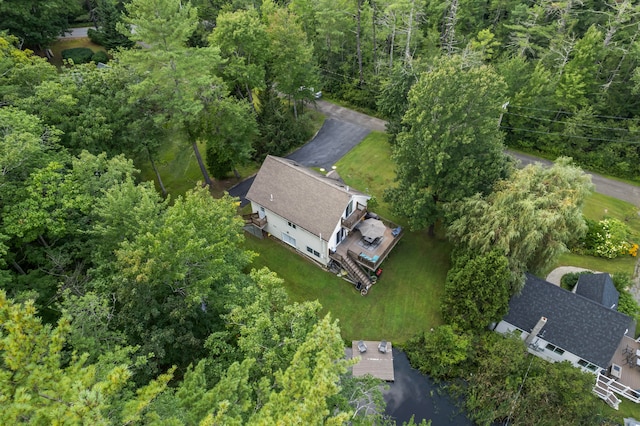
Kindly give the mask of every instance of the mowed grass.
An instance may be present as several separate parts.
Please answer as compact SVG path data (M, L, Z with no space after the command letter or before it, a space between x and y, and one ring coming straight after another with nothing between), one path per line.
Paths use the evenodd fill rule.
M180 134L176 134L169 137L154 160L162 179L164 185L168 193L173 197L182 195L190 189L194 188L198 182L202 182L203 178L196 160L194 151L190 144L186 143ZM156 176L150 163L147 158L141 158L138 162L137 166L141 171L141 179L144 181L151 181L155 182L156 187L159 191L160 189ZM206 161L205 147L199 143L199 149L204 161Z
M382 132L371 132L362 142L336 163L337 171L346 183L359 190L376 197L379 206L372 209L382 216L404 226L403 219L395 216L392 212L390 206L384 202L383 197L385 190L394 186L395 172L395 165L391 159L391 148L388 142L388 136Z
M414 335L442 323L439 306L444 290L444 283L449 264L449 245L439 240L430 238L422 233L407 233L382 266L383 272L380 279L366 296L362 296L351 284L298 255L291 249L276 241L268 239L261 240L247 235L245 247L260 254L252 263L253 268L269 267L283 279L286 290L293 301L317 300L322 304L324 313L331 313L332 317L339 320L342 336L347 341L360 339L371 340L387 339L396 344L401 344Z
M631 204L621 200L598 193L593 193L586 201L583 213L585 217L594 220L600 220L608 217L617 219L627 224L630 230L630 236L629 238L631 242L640 243L640 219L638 208ZM632 275L634 271L635 265L638 259L629 255L625 255L614 259L608 259L599 257L569 253L564 253L555 261L551 267L544 271L545 275L553 269L560 266L575 266L602 272L607 272L613 274L620 273Z
M253 267L267 266L283 278L286 290L293 301L319 300L325 312L331 312L333 317L339 319L343 338L347 340L369 339L374 340L387 339L399 345L416 334L442 324L440 301L444 292L444 284L449 267L450 245L442 239L428 237L425 232L406 232L402 239L382 265L383 271L381 278L366 296L361 296L351 284L322 269L278 242L247 237L246 247L261 254L254 262ZM395 175L386 134L373 132L337 163L337 170L346 183L355 188L376 196L380 203L374 211L385 217L401 223L399 219L393 216L389 207L382 200L384 190L392 185Z

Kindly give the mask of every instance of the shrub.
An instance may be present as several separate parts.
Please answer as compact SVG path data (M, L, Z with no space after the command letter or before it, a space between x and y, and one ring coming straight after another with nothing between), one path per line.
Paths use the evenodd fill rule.
M580 275L587 274L593 274L589 271L578 272L568 273L562 276L561 281L561 287L566 290L571 291L576 285Z
M107 53L101 50L95 52L91 58L91 61L97 64L97 63L101 62L102 63L107 63L109 59Z
M68 60L72 60L74 64L81 64L90 62L94 53L90 48L82 47L77 48L66 49L61 52L62 58Z
M582 243L582 249L585 253L593 255L612 259L620 255L628 254L637 255L637 248L632 244L627 241L629 233L629 229L627 225L619 220L612 218L607 218L597 222L592 220L587 219L586 222L588 229L585 237Z

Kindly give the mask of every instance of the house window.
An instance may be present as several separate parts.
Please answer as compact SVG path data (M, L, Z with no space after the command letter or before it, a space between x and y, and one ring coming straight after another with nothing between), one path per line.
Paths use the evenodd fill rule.
M314 250L313 249L313 253L316 257L320 257L320 253L318 251Z
M581 359L578 362L579 365L589 370L594 371L598 368L597 366L585 360Z
M296 225L291 222L287 222L288 226L294 228L292 229L296 229Z
M296 242L295 238L292 237L285 233L283 233L282 236L282 240L286 243L294 247L296 247Z
M560 355L563 355L565 351L562 349L556 346L549 343L549 344L546 345L546 349L551 351Z
M346 218L348 218L351 214L353 211L353 200L351 200L348 205L346 210L345 217Z
M308 245L306 248L307 252L312 253L313 253L314 250L310 247Z

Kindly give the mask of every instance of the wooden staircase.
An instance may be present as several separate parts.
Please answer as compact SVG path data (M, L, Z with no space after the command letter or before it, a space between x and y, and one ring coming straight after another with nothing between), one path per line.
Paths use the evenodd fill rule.
M627 387L623 385L619 384L613 379L605 376L601 374L598 374L595 386L594 385L593 391L596 395L607 402L608 405L617 410L619 409L620 399L615 396L614 392L619 393L624 392ZM630 399L628 395L623 395Z
M359 282L363 284L366 291L363 294L367 294L366 293L373 283L370 279L358 266L349 256L345 256L347 257L342 257L342 265L347 271L352 279L356 282Z

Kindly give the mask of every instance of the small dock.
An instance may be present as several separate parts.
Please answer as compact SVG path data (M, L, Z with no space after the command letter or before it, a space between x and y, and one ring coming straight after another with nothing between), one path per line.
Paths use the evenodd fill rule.
M394 378L393 355L391 342L383 342L387 344L379 350L380 341L352 341L352 353L353 358L360 358L359 362L353 366L353 377L359 377L368 374L374 377L387 381L393 382ZM359 347L363 342L366 347L366 352L360 352Z

